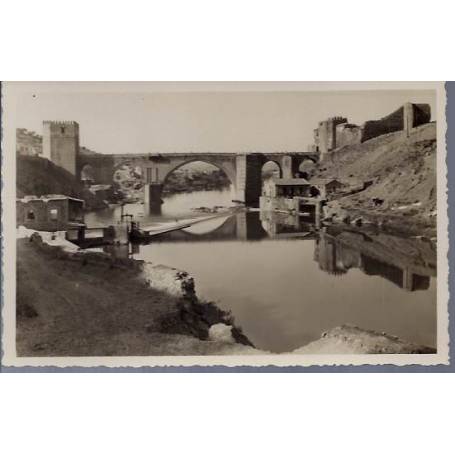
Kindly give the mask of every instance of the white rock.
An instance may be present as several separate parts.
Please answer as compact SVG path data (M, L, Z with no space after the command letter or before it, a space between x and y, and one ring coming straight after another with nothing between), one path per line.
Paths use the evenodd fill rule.
M236 343L232 335L232 326L227 325L223 323L218 323L213 325L209 329L209 339L212 341L217 341L229 343Z
M167 292L172 295L178 297L189 297L194 295L194 279L187 273L174 268L163 265L158 265L148 262L144 262L142 266L142 276L149 285L150 287Z

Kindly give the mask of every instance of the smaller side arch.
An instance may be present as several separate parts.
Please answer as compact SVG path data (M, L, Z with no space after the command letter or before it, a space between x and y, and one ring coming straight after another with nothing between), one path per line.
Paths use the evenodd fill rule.
M88 163L86 164L85 164L81 167L80 172L79 179L85 184L90 185L96 182L96 172L92 165Z
M93 171L94 183L99 184L112 184L112 170L114 165L114 161L111 155L103 156L99 154L79 154L77 161L77 171L76 176L79 181L82 181L82 173L83 169L90 169Z
M262 165L261 169L261 173L263 180L266 179L274 177L277 178L282 178L283 176L283 170L281 164L277 160L273 160L272 159L265 161Z
M296 173L297 173L299 177L307 179L311 178L314 172L316 165L314 160L308 157L303 157L305 158L301 159L298 165Z

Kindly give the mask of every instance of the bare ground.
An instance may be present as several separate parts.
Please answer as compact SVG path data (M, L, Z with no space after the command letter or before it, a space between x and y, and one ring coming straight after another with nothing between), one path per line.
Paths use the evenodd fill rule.
M355 326L344 325L335 328L323 334L321 338L305 346L294 351L293 354L389 354L432 354L436 352L435 348L413 344L390 335L369 330L365 330Z
M330 154L316 169L316 177L337 178L343 181L356 180L360 183L370 182L370 186L363 191L329 202L332 214L343 209L352 217L360 217L376 223L392 226L400 230L415 233L423 233L429 236L435 236L436 215L436 124L430 123L415 129L409 138L405 138L401 132L387 134L357 145L343 147ZM379 205L375 204L374 200L380 201Z

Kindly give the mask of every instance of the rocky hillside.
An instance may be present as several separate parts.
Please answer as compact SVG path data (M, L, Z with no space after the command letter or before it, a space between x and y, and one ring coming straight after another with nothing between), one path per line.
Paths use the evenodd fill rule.
M79 182L72 174L48 160L40 157L32 156L23 156L17 155L17 174L16 185L17 197L22 197L25 195L32 195L41 196L47 194L61 194L78 198L83 199L87 210L91 210L105 207L105 203L99 199Z
M392 133L378 137L357 145L343 147L334 152L318 165L313 178L336 178L343 182L349 182L354 185L366 187L361 191L352 191L352 194L344 195L329 203L328 215L343 216L347 213L352 217L357 215L369 218L374 218L400 226L434 227L436 222L436 123L430 123L414 129L409 139L400 132Z

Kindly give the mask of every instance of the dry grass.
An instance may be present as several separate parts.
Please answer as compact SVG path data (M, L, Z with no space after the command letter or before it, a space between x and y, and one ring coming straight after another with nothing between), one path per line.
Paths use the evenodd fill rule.
M44 247L24 239L18 241L17 268L17 351L19 356L101 356L124 355L183 355L213 353L223 348L222 344L200 340L207 334L208 325L205 317L192 310L192 303L182 301L165 293L150 288L139 278L134 268L115 267L108 261L95 261L88 256L85 260L70 260L67 254L63 254L56 248Z

